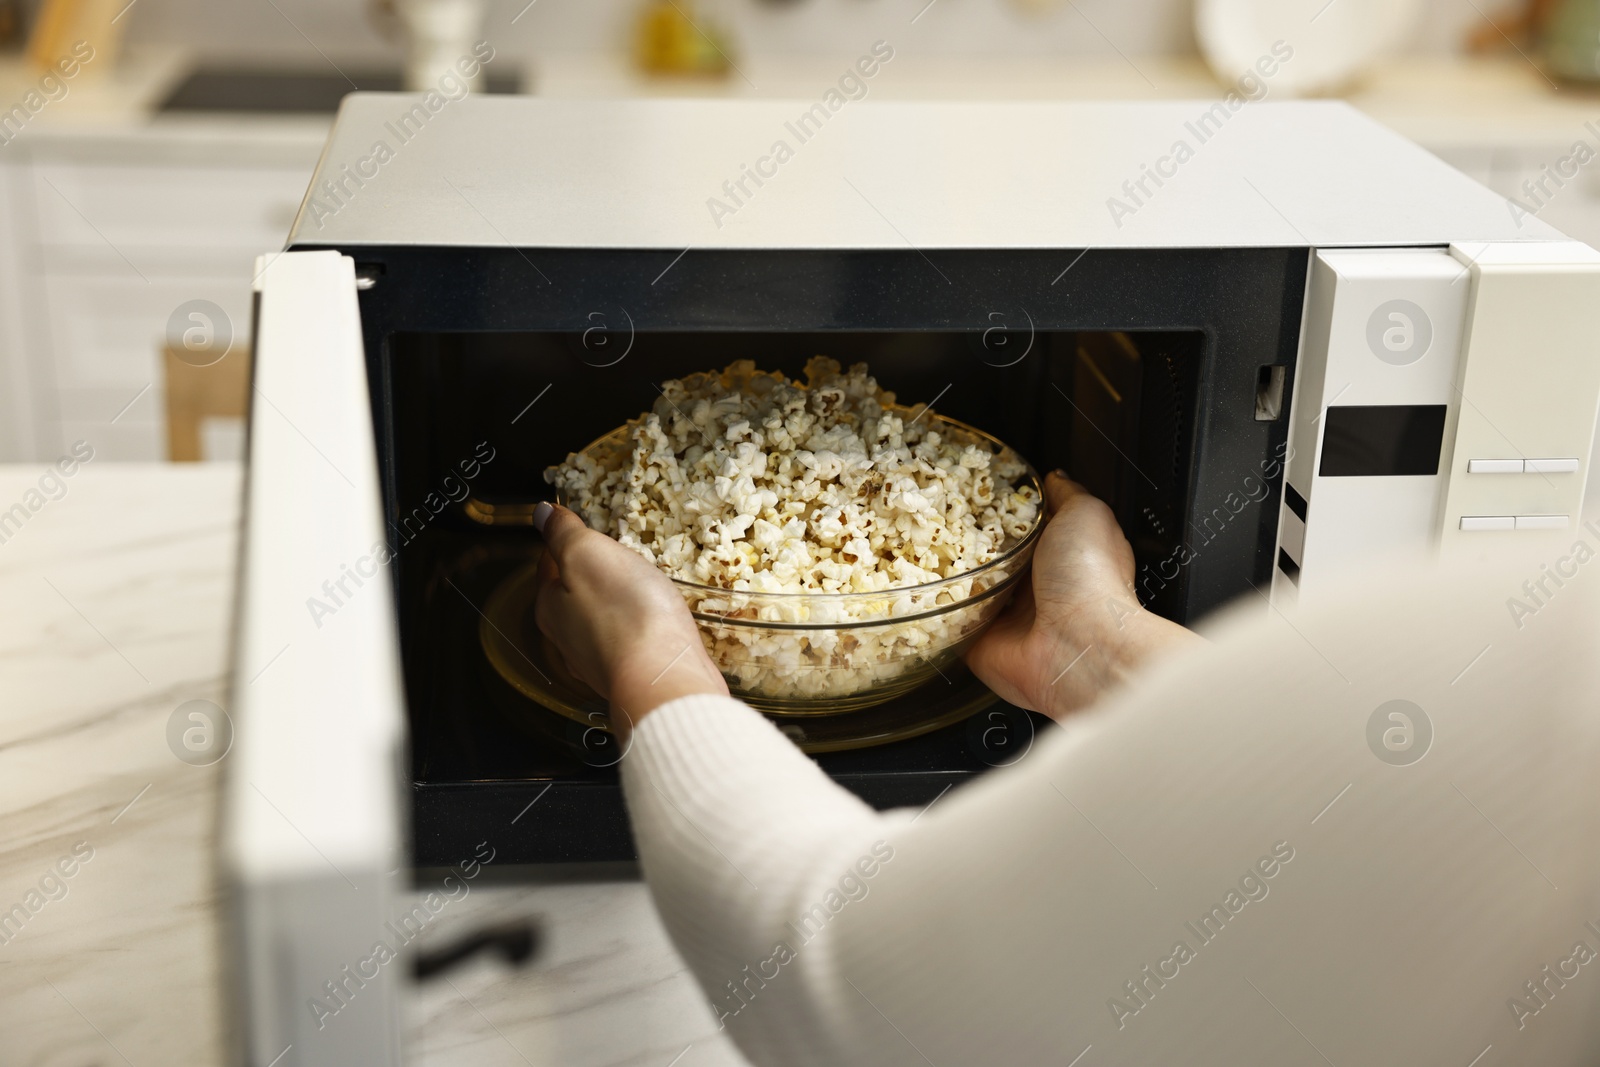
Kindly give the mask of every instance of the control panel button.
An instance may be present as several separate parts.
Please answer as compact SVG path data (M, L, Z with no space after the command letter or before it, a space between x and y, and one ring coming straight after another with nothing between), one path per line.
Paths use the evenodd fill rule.
M1520 459L1469 459L1468 464L1468 473L1483 474L1520 474L1524 472L1524 461Z
M1517 528L1517 519L1512 516L1461 516L1459 529L1463 531L1509 531Z
M1522 515L1515 517L1515 528L1519 530L1564 529L1569 526L1569 515Z
M1545 474L1552 473L1572 473L1578 471L1580 464L1578 458L1538 458L1540 459L1526 459L1524 468L1527 473Z

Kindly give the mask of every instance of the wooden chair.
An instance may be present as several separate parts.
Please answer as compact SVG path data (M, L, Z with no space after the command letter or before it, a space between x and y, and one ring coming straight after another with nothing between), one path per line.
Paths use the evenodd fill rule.
M192 351L181 358L169 347L164 351L164 362L168 460L175 462L197 462L204 459L202 444L202 423L208 417L244 419L247 414L251 375L251 357L247 346L237 344L221 360L201 367Z

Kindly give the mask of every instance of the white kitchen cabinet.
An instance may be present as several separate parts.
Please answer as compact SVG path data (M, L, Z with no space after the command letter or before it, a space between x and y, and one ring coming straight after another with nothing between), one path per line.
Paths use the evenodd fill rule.
M83 439L93 442L102 457L126 460L162 460L165 456L165 401L161 356L171 311L190 300L206 299L222 309L230 326L235 352L248 345L250 274L223 266L212 276L169 276L150 269L144 281L125 267L122 271L47 270L41 281L52 362L63 441Z
M44 426L54 427L58 420L52 385L40 377L49 370L42 360L27 357L35 348L30 339L32 321L22 284L23 237L17 213L7 209L14 201L14 190L27 173L10 158L0 153L0 461L30 460L37 454Z
M289 127L181 124L33 137L10 145L0 165L0 316L0 418L10 432L0 437L0 460L50 460L80 438L95 445L97 461L166 459L161 355L170 316L186 301L207 300L223 309L236 345L248 344L253 263L257 254L281 247L321 148L325 127L318 121Z
M75 253L101 257L118 249L140 268L161 268L173 255L218 253L231 259L241 247L260 249L281 241L295 215L310 173L304 168L261 169L218 166L138 165L42 162L31 167L40 245L52 261L73 263Z
M235 338L244 343L249 323L249 271L230 271L224 276L150 274L147 281L129 273L73 271L46 272L41 285L47 321L51 322L57 387L63 390L104 387L120 390L147 384L160 372L160 350L165 341L167 320L172 310L189 300L204 299L219 305L226 314ZM243 288L237 281L242 272Z

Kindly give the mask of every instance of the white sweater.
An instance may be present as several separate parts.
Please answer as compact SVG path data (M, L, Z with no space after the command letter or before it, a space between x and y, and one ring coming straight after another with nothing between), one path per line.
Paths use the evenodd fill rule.
M730 698L685 698L660 708L638 728L622 773L644 871L665 925L735 1040L754 1064L898 1065L1417 1064L1591 1064L1600 1061L1600 694L1595 625L1600 563L1532 602L1519 587L1537 568L1413 586L1286 618L1255 602L1212 633L1214 639L1037 743L1024 759L945 796L927 810L877 813L834 783L760 715ZM1412 701L1425 715L1391 720L1391 700Z

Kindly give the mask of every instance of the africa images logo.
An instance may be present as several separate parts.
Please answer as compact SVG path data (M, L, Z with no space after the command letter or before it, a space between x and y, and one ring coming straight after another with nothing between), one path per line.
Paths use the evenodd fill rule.
M1430 719L1424 710L1413 702L1402 699L1395 699L1383 703L1370 714L1366 727L1366 737L1369 749L1378 759L1392 766L1403 767L1419 762L1428 752L1433 740L1433 727Z
M1431 321L1424 310L1412 301L1396 299L1380 305L1369 318L1366 330L1366 336L1370 350L1381 361L1394 366L1405 366L1417 362L1430 350L1433 337Z

